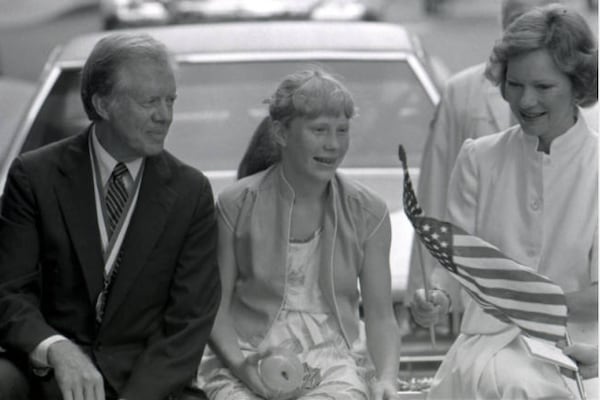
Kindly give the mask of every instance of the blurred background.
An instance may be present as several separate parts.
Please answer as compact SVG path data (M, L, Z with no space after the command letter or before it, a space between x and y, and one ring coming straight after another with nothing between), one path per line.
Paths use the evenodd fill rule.
M53 47L83 33L98 31L117 25L112 14L117 6L133 7L125 3L137 4L138 9L146 7L147 23L153 24L166 22L162 5L169 3L182 3L181 10L185 4L206 2L197 0L187 1L165 0L146 2L153 4L143 5L144 1L104 0L0 0L0 73L6 76L29 81L36 81ZM403 24L420 36L424 46L433 58L441 61L440 65L451 73L486 59L492 42L499 36L499 0L362 0L370 9L363 18ZM572 5L585 15L594 31L598 33L597 0L571 0ZM268 18L267 10L275 0L246 0L249 10L254 12L254 18ZM211 6L212 18L227 18L222 15L224 5L232 0L212 0L222 8ZM304 3L315 3L310 0L288 0L298 8ZM328 10L321 10L324 19ZM339 9L330 12L339 13Z

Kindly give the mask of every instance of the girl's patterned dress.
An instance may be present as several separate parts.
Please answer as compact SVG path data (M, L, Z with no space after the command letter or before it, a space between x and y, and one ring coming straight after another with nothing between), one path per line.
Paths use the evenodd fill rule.
M320 237L318 230L311 238L304 242L294 241L289 242L284 303L264 341L257 348L240 341L240 347L246 356L276 348L283 348L296 353L304 367L304 377L302 385L295 394L293 398L302 399L367 400L369 396L369 382L374 378L374 369L363 346L365 340L359 340L349 349L344 340L334 314L329 309L324 300L318 284L318 260ZM198 372L198 382L211 400L252 399L261 399L255 395L222 364L212 352L207 351Z

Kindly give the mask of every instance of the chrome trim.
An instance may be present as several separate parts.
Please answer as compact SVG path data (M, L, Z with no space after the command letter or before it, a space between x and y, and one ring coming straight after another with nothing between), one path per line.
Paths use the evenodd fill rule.
M419 80L422 84L433 103L435 107L440 101L440 94L436 86L427 73L425 69L420 61L417 57L413 55L409 55L407 61L416 75Z
M85 61L86 60L78 60L80 61L74 60L61 60L63 61L58 61L55 65L55 67L58 67L62 70L67 69L82 69L84 65Z
M236 171L232 170L205 170L207 171L202 171L204 175L208 177L209 178L217 179L222 178L220 179L227 178L236 178Z
M404 173L399 162L397 169L396 167L382 168L370 168L366 167L360 168L354 168L350 167L346 168L338 168L338 171L342 173L351 174L355 176L366 176L370 175L389 176L400 176ZM409 167L409 173L414 176L419 174L420 168L416 167Z
M371 175L386 176L403 176L403 171L399 163L397 168L392 167L388 168L368 168L364 167L358 168L354 168L350 167L346 168L338 168L339 173L357 176L367 176ZM236 178L236 171L232 170L203 170L203 173L210 178ZM419 175L420 168L416 167L409 167L409 173L413 176Z
M254 50L243 52L206 53L192 54L178 54L174 56L177 62L184 63L246 62L282 61L291 60L289 61L322 59L327 60L354 60L395 61L393 60L403 61L414 56L410 53L405 51L336 51L326 50L322 51L314 50L300 50L294 51L277 51L259 52ZM55 64L65 68L81 68L86 60L61 60Z
M439 362L441 363L445 357L445 354L441 354L439 355L424 355L404 356L400 356L400 363L416 363L435 362Z
M184 54L176 56L176 61L185 63L208 62L238 62L261 61L281 61L314 60L318 59L327 60L373 60L377 61L396 60L403 61L409 58L410 54L406 52L374 52L352 51L310 51L298 50L300 51L254 52L220 53L204 54Z

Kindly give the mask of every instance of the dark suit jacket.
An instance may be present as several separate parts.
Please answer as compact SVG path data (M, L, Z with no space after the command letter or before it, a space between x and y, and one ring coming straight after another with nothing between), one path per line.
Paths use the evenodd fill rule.
M5 189L0 219L0 346L27 353L52 334L64 334L88 352L110 384L127 400L161 399L183 387L194 375L210 333L220 299L220 285L216 257L216 224L212 191L206 177L166 152L147 158L137 204L122 246L123 254L120 270L109 296L102 324L98 328L94 320L94 305L103 283L103 263L95 206L92 173L88 148L89 131L19 156L11 167Z

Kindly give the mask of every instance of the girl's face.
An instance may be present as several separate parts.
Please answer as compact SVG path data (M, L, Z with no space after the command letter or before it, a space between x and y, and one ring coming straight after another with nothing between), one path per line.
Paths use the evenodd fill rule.
M504 95L523 130L526 134L539 137L541 142L549 146L552 140L564 133L574 124L576 112L572 84L568 76L558 69L548 51L544 49L540 49L519 55L509 60L507 67Z
M342 114L340 116L322 115L315 118L299 117L292 119L287 127L280 125L280 143L282 147L282 161L290 178L296 177L321 182L327 182L333 178L336 170L343 160L349 145L349 119Z

